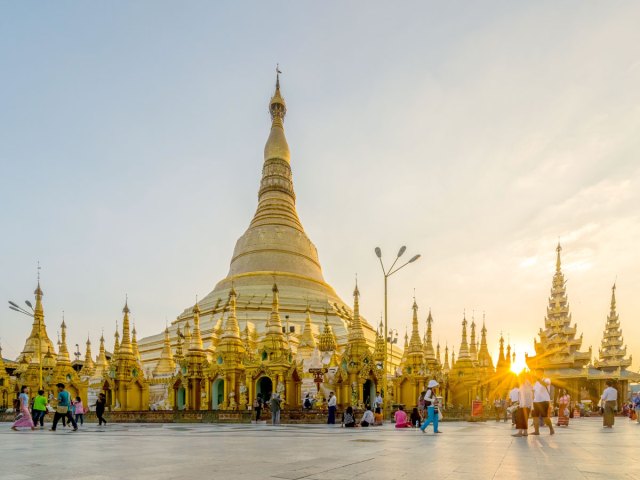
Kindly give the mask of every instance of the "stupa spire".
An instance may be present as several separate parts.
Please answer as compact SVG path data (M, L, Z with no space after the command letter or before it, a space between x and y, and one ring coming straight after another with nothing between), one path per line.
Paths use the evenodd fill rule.
M241 339L240 330L237 318L237 294L233 285L229 293L229 311L224 328L224 331L222 335L222 339L226 338Z
M612 287L610 305L610 311L606 321L598 357L599 357L594 363L595 367L607 371L611 371L616 368L625 369L630 366L632 362L630 357L626 359L627 350L622 333L619 317L616 307L616 287L615 283Z
M433 345L432 334L432 327L433 319L431 309L429 309L429 313L426 322L426 330L424 340L423 350L425 359L428 364L439 363L439 351L437 357L434 351Z
M66 339L66 325L64 317L64 311L63 313L63 317L61 325L61 335L60 346L57 359L57 364L61 365L69 363L70 365L70 359Z
M91 342L88 336L86 343L86 349L84 363L81 371L83 375L91 375L95 369L95 365L92 357L91 346Z
M476 340L476 327L475 320L472 316L471 328L470 343L470 354L471 358L474 362L477 361L478 357L478 352Z
M418 354L422 357L423 353L422 348L422 343L420 337L418 319L418 307L415 296L413 300L412 310L413 314L412 319L412 333L410 338L409 347L409 354Z
M128 305L128 299L126 299L125 304L122 311L123 313L123 331L122 340L120 344L119 355L125 358L129 358L133 357L133 352L131 343L130 330L130 322L129 315L130 311Z
M166 326L164 334L164 339L163 348L160 359L153 372L154 375L164 375L173 374L175 370L175 364L171 348L169 330Z
M312 350L316 348L316 341L312 330L311 313L309 305L307 307L304 328L300 338L299 348L308 348Z
M354 300L353 317L349 329L348 340L350 345L352 346L357 343L358 344L366 344L364 333L360 317L359 300L360 293L358 287L356 279L356 282L353 294Z
M193 315L194 327L193 333L191 338L191 342L189 348L191 350L203 350L203 342L201 337L200 324L200 315L201 311L196 297L196 302L192 310Z
M467 313L463 314L462 329L462 334L461 341L458 358L461 359L465 359L470 358L469 348L468 344L467 335L467 325L468 323L466 319L466 314Z
M319 350L323 352L329 352L337 350L337 345L336 338L328 319L328 312L325 307L325 315L324 328L319 340Z

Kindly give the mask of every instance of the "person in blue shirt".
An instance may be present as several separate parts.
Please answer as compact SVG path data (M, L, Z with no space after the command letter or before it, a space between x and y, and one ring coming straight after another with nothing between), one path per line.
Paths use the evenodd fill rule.
M57 426L58 421L62 418L64 418L73 425L73 431L77 431L78 429L77 425L71 413L71 400L69 392L66 391L64 383L57 383L58 394L57 398L58 402L52 425L51 431L55 431Z

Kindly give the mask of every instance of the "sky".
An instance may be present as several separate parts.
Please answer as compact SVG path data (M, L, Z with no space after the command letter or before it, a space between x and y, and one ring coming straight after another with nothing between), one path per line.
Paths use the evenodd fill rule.
M46 323L54 340L64 311L70 351L90 337L95 347L103 328L109 346L127 294L139 337L155 334L227 274L233 248L255 211L264 145L270 125L267 107L278 62L288 111L284 127L290 147L299 216L318 250L325 278L349 304L357 273L363 314L376 324L383 308L383 276L373 248L380 246L388 266L401 245L423 257L389 279L389 322L403 338L415 292L422 331L430 307L434 318L434 340L459 348L463 313L479 322L485 314L490 347L495 354L501 331L520 355L533 351L533 340L544 321L558 240L562 241L564 270L573 319L584 336L583 347L598 349L609 308L611 285L617 281L618 312L636 371L640 357L640 159L640 48L640 4L572 1L550 2L178 2L140 0L135 2L0 2L0 299L31 300L40 261ZM0 311L0 341L5 359L17 357L30 330L30 320L6 308Z

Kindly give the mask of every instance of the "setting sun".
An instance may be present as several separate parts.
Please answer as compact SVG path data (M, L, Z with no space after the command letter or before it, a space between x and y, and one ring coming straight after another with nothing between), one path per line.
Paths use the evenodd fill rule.
M517 374L519 374L524 370L527 368L527 363L526 365L524 354L519 354L521 355L516 354L515 361L512 362L511 367L511 371Z

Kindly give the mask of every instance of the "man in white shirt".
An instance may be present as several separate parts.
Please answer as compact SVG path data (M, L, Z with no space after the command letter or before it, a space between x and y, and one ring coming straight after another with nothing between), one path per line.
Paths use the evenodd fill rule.
M509 393L510 406L509 407L511 412L512 422L512 427L515 428L516 420L516 414L519 398L519 394L520 390L519 390L518 386L514 386L514 387Z
M374 424L374 417L373 413L369 407L367 407L361 419L360 423L362 427L366 427L370 426Z
M327 423L330 424L335 424L335 420L337 404L337 400L335 395L333 391L331 391L329 396L328 405L328 419Z
M540 418L542 418L545 425L549 426L550 433L552 436L555 432L549 417L550 395L550 380L543 377L543 370L537 370L536 375L537 380L534 385L533 390L534 395L533 402L533 417L534 431L533 435L540 435L539 429L540 423Z
M601 405L604 409L603 420L603 428L612 428L615 421L615 417L614 415L617 408L617 400L618 392L613 386L614 384L612 380L606 380L607 389L606 387L601 397Z

